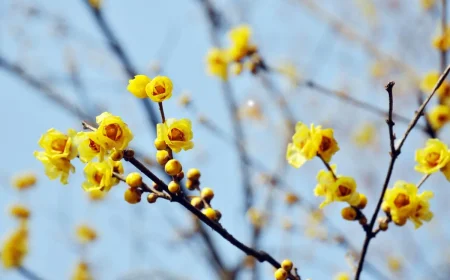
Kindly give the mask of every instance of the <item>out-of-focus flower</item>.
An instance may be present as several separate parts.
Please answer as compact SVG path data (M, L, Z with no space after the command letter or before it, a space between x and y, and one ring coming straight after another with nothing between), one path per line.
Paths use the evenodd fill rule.
M436 0L421 0L420 3L421 3L421 7L425 10L427 11L431 9L435 6L436 2Z
M420 87L423 92L428 94L432 92L439 79L440 75L438 71L432 71L426 74L421 82ZM444 103L448 105L450 105L450 85L447 81L443 81L439 88L438 88L436 92L439 98L440 103Z
M386 71L387 72L385 67L386 67L381 61L377 61L371 64L370 71L371 76L377 79L381 78L386 75Z
M211 75L220 77L223 80L227 80L228 76L228 64L229 60L227 52L224 50L216 48L211 48L208 53L206 58L207 66L207 72Z
M248 99L239 109L239 117L243 118L247 118L259 121L261 121L263 118L262 108L261 108L260 104L253 99Z
M251 208L247 211L247 215L252 225L256 228L263 228L267 221L267 217L260 211L255 208Z
M247 25L240 25L230 30L229 34L228 34L232 44L230 48L229 47L229 52L230 56L233 61L239 61L243 59L248 54L250 46L251 28Z
M118 150L124 150L128 146L129 142L133 139L133 135L127 125L123 121L119 116L113 116L110 112L105 112L98 116L97 115L96 121L99 126L97 130L95 135L96 137L95 142L107 150L111 150L114 148Z
M152 79L150 83L148 83L145 89L146 92L148 96L152 101L157 102L162 102L165 100L169 99L172 95L173 88L173 84L169 77L163 76L157 76Z
M287 63L280 64L276 69L277 71L283 75L288 79L290 83L293 87L298 86L301 80L301 77L295 65L290 62L285 62Z
M361 147L365 147L370 145L375 142L376 134L376 128L374 124L370 123L367 123L360 127L354 131L353 135L353 139L356 144Z
M86 244L92 242L96 240L98 236L97 237L97 232L91 227L85 224L83 224L76 227L76 235L77 239L80 244Z
M396 272L400 271L402 269L403 263L402 265L402 260L400 258L391 256L388 256L387 261L388 267L391 271Z
M95 9L99 10L101 7L101 5L103 0L88 0L90 6Z
M29 218L30 216L30 211L26 206L18 204L15 204L11 206L10 210L10 214L14 217L19 219L23 219L25 220Z
M37 180L37 175L31 172L26 172L24 173L18 174L13 177L11 182L13 187L17 189L18 190L23 190L28 189L32 187L36 184Z
M79 262L76 266L73 274L71 278L71 280L92 280L94 279L89 269L89 267L87 263L83 262Z
M349 274L344 272L341 272L339 273L334 276L334 280L349 280L351 279Z
M427 116L430 123L430 124L434 130L438 130L440 129L446 124L450 121L450 107L446 105L437 105L430 110Z
M4 242L1 251L1 260L4 267L8 269L20 267L23 263L24 259L28 252L28 228L26 223L21 223L18 229L11 234Z
M194 148L194 144L192 141L193 135L191 121L188 119L182 119L178 120L171 118L167 119L165 123L159 123L157 126L157 140L164 140L169 147L176 153L180 152L183 148L184 151Z

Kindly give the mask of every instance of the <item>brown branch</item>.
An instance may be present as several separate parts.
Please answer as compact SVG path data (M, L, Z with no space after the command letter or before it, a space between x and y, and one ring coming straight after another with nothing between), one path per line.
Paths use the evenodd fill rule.
M326 162L322 156L318 154L317 153L317 157L319 157L329 172L331 172L332 176L333 176L334 180L337 180L338 179L336 175L331 167L328 162Z
M442 34L443 37L446 36L447 30L447 0L442 0L441 20L441 24ZM444 71L447 64L447 51L446 49L442 49L440 53L440 71L442 72Z
M432 174L425 174L421 179L417 185L417 188L420 189L420 188L424 183L431 175Z
M389 184L390 180L396 160L401 153L401 149L409 134L415 126L422 115L425 108L449 73L450 69L450 65L442 74L434 87L432 92L419 108L406 130L404 135L397 146L393 143L395 139L395 135L393 131L393 127L394 123L392 119L393 101L392 94L393 82L389 83L386 87L389 97L389 112L387 121L389 128L389 132L391 151L390 153L391 157L387 173L379 199L373 215L370 222L361 253L361 255L356 274L355 275L355 280L359 279L363 268L365 259L370 242L375 236L373 230L385 193Z
M234 237L225 229L218 223L206 217L203 213L193 206L186 200L184 196L172 195L172 202L176 202L180 204L198 218L204 223L220 235L226 240L234 246L246 254L252 256L260 262L266 262L270 263L273 267L278 268L282 267L278 261L277 261L270 255L264 251L254 249L245 245ZM136 158L127 156L130 151L125 151L124 159L129 162L155 183L161 188L165 191L169 193L168 186L153 173L143 164L138 160ZM291 275L288 277L291 279L296 279Z

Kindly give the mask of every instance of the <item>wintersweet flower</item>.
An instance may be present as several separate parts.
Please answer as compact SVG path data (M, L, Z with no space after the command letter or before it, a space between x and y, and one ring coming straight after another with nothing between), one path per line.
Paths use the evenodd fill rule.
M420 89L425 93L431 93L438 81L440 76L440 73L436 71L432 71L428 73L424 76L424 77L420 84ZM444 81L437 90L436 93L438 96L441 103L450 103L450 84L446 81Z
M38 143L40 147L44 149L44 153L51 159L63 159L71 160L77 156L77 148L73 143L73 139L76 133L73 129L69 129L68 135L65 134L53 128L51 128L44 134L40 138Z
M446 144L445 144L438 139L430 139L426 142L426 146L422 149L417 150L415 156L415 160L417 164L414 169L419 172L427 174L431 174L437 172L442 168L449 162L450 158L450 153Z
M135 79L130 79L127 88L128 91L138 98L146 98L148 97L146 91L146 86L150 83L151 79L145 75L137 75L133 78Z
M112 170L113 172L121 175L124 174L124 169L123 165L121 161L118 161L108 160L109 164L112 166ZM120 180L114 176L112 178L112 186L115 186L119 184L120 182Z
M84 171L86 179L82 186L85 191L99 190L107 192L110 190L113 185L112 175L113 167L106 161L101 162L90 162L85 166Z
M96 132L95 138L95 142L107 150L111 150L114 148L118 150L124 150L128 146L129 142L133 139L133 135L125 122L118 116L113 116L110 112L105 112L98 116L97 115L96 121L99 126Z
M182 119L178 120L171 118L166 120L166 122L157 124L157 140L164 140L169 147L175 152L177 153L183 149L185 151L193 148L194 144L192 141L193 135L191 121L188 119Z
M24 259L28 252L28 228L26 223L22 223L16 231L15 231L5 240L1 249L1 260L4 268L8 269L20 267L23 263Z
M45 174L52 180L59 178L62 184L67 184L68 182L69 173L75 173L75 168L67 158L55 158L49 157L47 153L43 152L39 152L35 151L34 156L43 163L45 170Z
M246 25L241 25L231 29L228 35L232 43L230 49L229 47L229 52L230 56L233 61L239 61L243 59L248 53L249 48L251 47L250 44L251 30L250 26Z
M450 121L450 107L446 105L438 105L436 106L430 110L427 116L430 123L430 124L434 130L438 130L440 129L446 124Z
M334 138L334 134L333 129L330 128L326 129L322 129L321 126L314 127L313 123L311 126L311 136L313 145L313 149L317 151L317 154L321 156L326 162L330 162L331 158L339 149L337 142Z
M26 172L24 173L18 174L14 176L11 183L12 183L13 187L20 191L23 190L28 189L32 187L36 184L37 180L37 178L36 174L30 172Z
M418 189L416 185L403 181L397 181L392 189L387 190L384 197L383 208L384 210L389 212L394 223L398 225L404 225L407 221L407 219L411 219L417 228L421 226L423 221L430 221L434 215L429 209L429 200L435 195L430 191L425 191L419 195L417 195Z
M77 226L76 231L76 235L77 239L80 244L86 244L95 241L97 238L97 232L91 227L85 224L80 224L82 225Z
M316 150L312 149L312 144L310 135L310 131L306 125L301 122L297 122L295 129L295 133L292 138L292 143L289 143L287 148L286 157L289 164L296 168L301 167L307 160L311 160L316 154Z
M105 152L104 148L101 147L100 144L96 143L97 134L94 130L90 132L78 132L75 138L75 143L77 144L78 150L79 159L84 163L86 163L97 157L99 158L99 161L103 161Z
M147 84L145 90L147 94L147 95L152 101L157 102L161 102L168 99L172 96L173 87L173 83L172 82L168 77L164 76L156 76Z
M227 52L221 49L215 48L211 48L208 53L206 58L207 66L207 72L211 75L220 77L223 80L227 80L228 76L228 64L229 60Z

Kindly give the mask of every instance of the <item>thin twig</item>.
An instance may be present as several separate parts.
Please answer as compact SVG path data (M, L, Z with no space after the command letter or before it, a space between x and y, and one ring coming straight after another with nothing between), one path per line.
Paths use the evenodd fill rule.
M421 179L417 185L417 188L420 189L420 188L423 184L431 175L432 174L425 174Z
M247 246L238 240L230 234L227 230L222 227L219 223L215 222L207 217L200 211L189 203L183 196L174 195L172 198L172 202L176 202L180 204L189 211L201 220L205 224L215 231L230 243L240 250L248 255L252 256L260 262L266 262L270 263L273 267L278 268L282 267L278 261L277 261L270 255L264 251L259 251ZM169 192L168 186L153 173L143 164L140 161L133 157L129 157L125 156L124 159L129 162L160 187L165 191ZM289 278L292 279L297 279L290 275ZM128 153L125 151L125 155Z
M329 172L331 172L332 176L333 176L334 180L337 180L338 179L336 175L331 167L328 162L326 162L322 156L318 154L317 153L317 157L319 157Z

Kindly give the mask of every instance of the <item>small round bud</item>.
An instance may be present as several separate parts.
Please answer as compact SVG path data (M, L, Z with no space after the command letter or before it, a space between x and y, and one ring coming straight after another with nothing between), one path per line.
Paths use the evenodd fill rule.
M186 182L186 187L188 190L192 190L191 191L196 189L196 187L197 189L199 185L198 181L193 181L189 179Z
M381 207L384 212L386 213L390 213L390 208L387 202L383 202Z
M359 219L359 223L362 225L366 225L367 223L367 218L364 216L363 216Z
M170 156L168 152L165 150L158 150L156 154L156 161L162 166L163 166L170 160Z
M381 231L386 231L388 228L388 221L385 219L383 219L379 221L379 227Z
M130 159L133 158L135 154L134 150L130 149L128 149L124 151L124 155L122 156L126 159Z
M406 216L405 218L398 218L394 220L393 218L393 221L396 225L401 226L405 225L407 221L407 220Z
M187 173L187 178L190 180L194 181L198 181L201 175L200 171L198 169L194 168L190 169L189 169Z
M286 259L282 261L281 266L284 270L288 272L291 271L292 267L293 269L293 264L291 260L287 259Z
M180 186L177 182L173 181L171 181L168 186L168 190L172 193L176 194L180 192L181 187Z
M148 203L152 203L151 204L156 202L158 198L158 195L154 193L150 193L147 197L147 199Z
M175 176L177 181L181 181L184 177L184 172L182 171Z
M366 206L368 201L366 196L363 194L359 193L360 202L357 206L357 208L362 209L364 209Z
M165 166L165 171L168 175L173 176L174 176L181 172L182 171L182 167L181 163L177 160L176 159L172 159L168 161Z
M274 276L276 280L286 280L288 276L288 275L287 271L282 268L280 268L275 271Z
M191 201L191 205L200 210L204 207L202 199L199 197L193 197Z
M155 138L154 145L157 150L165 150L167 147L167 145L165 141L164 140L156 139Z
M141 192L138 190L134 188L133 189L129 188L125 191L124 196L125 201L126 201L131 204L135 204L139 202L140 202L141 198Z
M210 202L214 196L214 193L212 189L210 188L205 188L201 190L201 197L208 202Z
M112 152L110 158L114 161L119 161L123 158L124 154L124 152L119 150L114 150L114 152Z
M352 207L346 207L341 210L341 216L346 220L352 221L356 219L357 215L357 214L356 210Z
M215 210L216 214L216 221L219 221L221 219L222 215L220 211L219 210Z
M210 208L206 208L202 210L202 213L210 219L215 221L217 218L216 211L214 209Z
M126 182L129 186L131 188L136 188L142 185L143 181L142 182L142 178L140 174L136 172L131 172L133 173L128 174L126 178Z
M291 205L292 205L298 202L299 200L298 196L293 193L286 193L285 198L285 200L286 204Z

